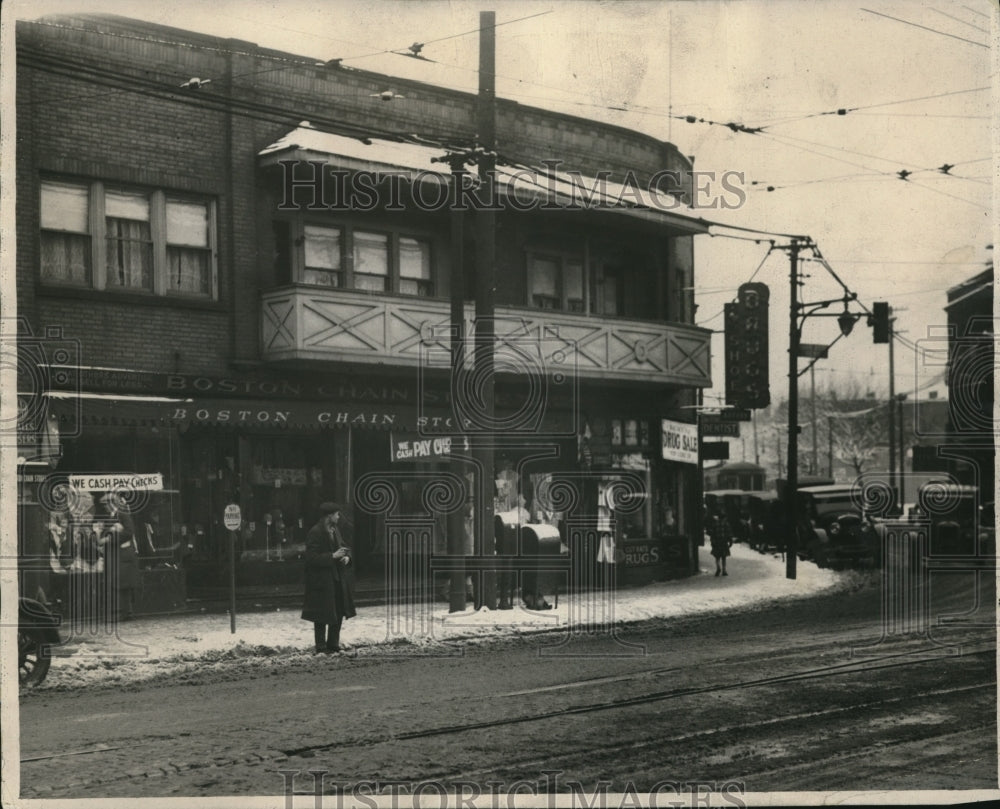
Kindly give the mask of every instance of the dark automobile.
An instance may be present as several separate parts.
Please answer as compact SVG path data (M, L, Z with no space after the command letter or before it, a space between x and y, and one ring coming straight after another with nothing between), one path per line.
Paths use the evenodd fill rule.
M978 487L947 481L934 480L923 484L917 491L917 508L920 516L930 522L930 551L932 555L990 555L995 553L995 521L993 500L982 504Z
M59 617L51 613L46 606L33 599L19 597L18 654L19 685L29 688L36 686L44 680L50 667L52 647L61 643L58 628L60 621Z
M784 549L785 543L784 528L781 511L782 507L776 492L751 492L748 498L749 528L750 535L749 542L751 548L761 551L780 551Z
M880 561L881 542L873 522L854 501L852 495L853 487L849 485L821 485L799 489L799 553L805 558L811 558L819 567L855 565L865 562L877 565Z

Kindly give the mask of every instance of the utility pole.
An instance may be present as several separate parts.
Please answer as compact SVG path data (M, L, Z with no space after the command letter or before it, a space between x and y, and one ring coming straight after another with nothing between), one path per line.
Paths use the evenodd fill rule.
M833 416L829 414L827 418L828 422L828 477L833 481Z
M894 355L894 318L890 316L889 320L888 340L889 358L889 397L888 420L889 464L889 477L890 489L893 494L893 508L894 510L897 494L896 466L895 453L895 414ZM890 306L890 315L892 310Z
M476 213L475 348L474 352L476 392L480 398L482 422L475 431L473 437L474 458L479 478L475 547L477 556L492 555L494 548L493 488L494 484L495 403L494 392L495 308L495 215L493 209L494 192L496 115L495 107L495 11L482 11L480 17L479 89L477 103L477 117L478 175L485 202ZM494 605L494 579L484 571L482 592L477 595L477 609L485 603L492 609Z
M810 397L811 421L812 444L811 465L811 473L815 475L818 474L818 464L817 423L815 394L815 364L810 364L810 386L811 390Z
M464 155L451 157L451 177L453 196L450 218L451 262L451 358L452 378L456 383L463 378L465 359L465 276L464 253L464 211L460 210L463 183L465 178ZM465 505L449 514L448 533L448 554L453 557L463 556L466 552L465 539ZM465 571L463 567L451 571L449 589L449 612L464 612L466 604ZM453 443L450 468L460 481L465 479L465 466L457 454L457 448ZM458 412L453 409L453 418L458 419ZM476 592L480 592L481 584L477 581Z
M753 434L753 440L755 464L760 466L760 456L758 444L758 434L756 414L756 410L751 410Z
M788 405L788 455L786 479L786 506L785 510L787 522L786 541L786 579L797 579L797 541L798 431L798 355L799 351L798 300L798 290L799 278L798 269L799 243L797 239L792 239L789 252L790 266L789 340Z
M899 502L901 510L905 503L905 465L904 410L904 402L906 398L906 394L902 393L897 396L898 402L898 423L899 445Z

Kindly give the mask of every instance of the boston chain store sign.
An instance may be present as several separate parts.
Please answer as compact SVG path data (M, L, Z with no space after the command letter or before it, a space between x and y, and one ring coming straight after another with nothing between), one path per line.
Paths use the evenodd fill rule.
M442 410L433 413L414 406L365 406L356 404L313 402L280 403L267 401L198 400L171 405L168 411L169 420L180 427L199 425L225 426L240 428L294 428L317 429L347 427L386 428L439 431L453 431L453 419Z

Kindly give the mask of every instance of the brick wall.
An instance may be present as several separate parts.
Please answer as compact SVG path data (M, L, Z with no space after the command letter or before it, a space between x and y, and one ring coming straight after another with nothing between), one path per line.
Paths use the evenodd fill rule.
M82 340L85 364L224 374L235 361L253 362L259 358L259 289L274 284L270 194L255 155L304 120L355 125L368 132L410 132L472 139L476 98L472 95L360 71L317 66L303 57L262 49L250 43L216 38L114 16L47 17L42 23L18 22L18 307L36 328L62 324L67 335ZM81 295L38 287L38 182L45 175L98 179L208 195L217 201L219 301L196 306L96 293ZM641 179L660 169L684 169L690 165L671 145L629 130L502 101L498 102L498 150L507 157L537 165L544 158L587 173L608 170L618 177L632 169ZM501 276L500 302L524 300L524 273ZM500 245L501 267L523 266L523 236ZM387 104L372 96L389 83L407 98L405 103ZM212 79L202 90L182 90L179 85L191 77Z

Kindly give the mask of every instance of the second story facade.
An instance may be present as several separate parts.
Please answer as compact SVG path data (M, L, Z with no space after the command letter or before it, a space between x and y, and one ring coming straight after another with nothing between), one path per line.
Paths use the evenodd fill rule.
M474 96L411 82L391 80L403 99L386 104L379 96L389 79L255 46L116 17L77 16L18 23L18 293L20 312L35 328L54 322L71 326L89 366L221 375L240 367L315 368L317 363L344 362L385 370L414 368L422 346L445 346L453 277L462 271L471 323L476 268L474 212L465 213L464 266L454 267L453 218L441 195L447 193L448 169L434 158L474 145ZM708 333L693 326L694 237L706 227L683 206L689 162L673 146L629 130L500 101L497 112L500 209L495 220L497 334L535 334L563 341L583 379L690 387L709 385ZM354 191L337 199L339 185Z

